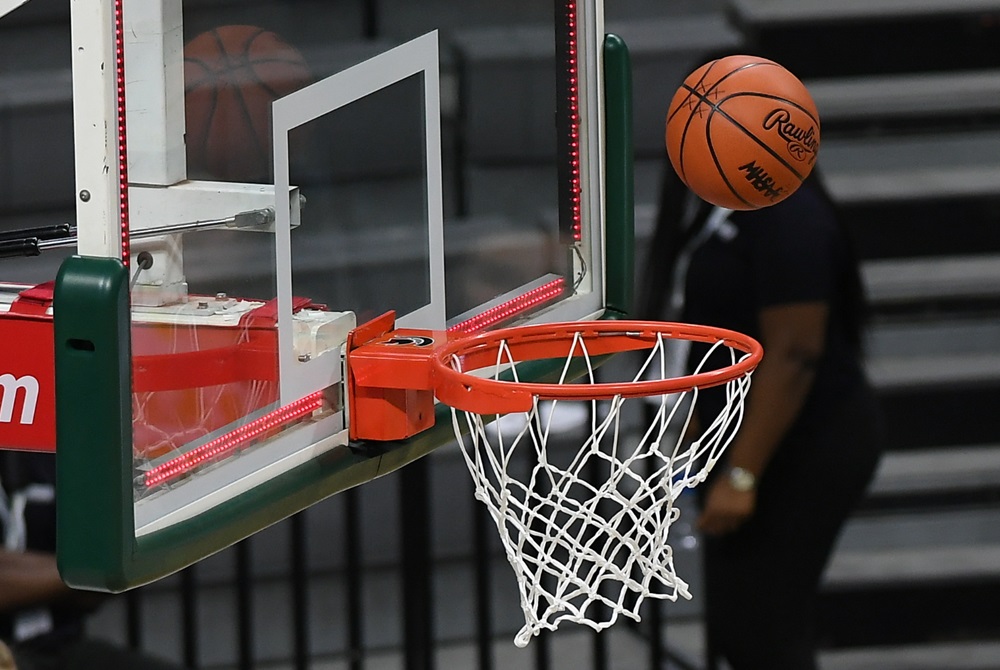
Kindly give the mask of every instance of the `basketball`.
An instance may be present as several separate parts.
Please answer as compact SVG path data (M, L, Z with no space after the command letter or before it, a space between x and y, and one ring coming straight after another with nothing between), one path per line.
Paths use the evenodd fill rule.
M820 124L815 104L805 86L789 71L775 62L754 56L738 55L714 60L699 67L686 78L671 101L666 122L666 145L671 164L684 183L701 198L718 206L736 210L751 210L776 204L792 194L813 170L820 144Z
M201 177L223 180L254 182L269 180L272 172L271 102L303 87L312 81L310 69L302 55L275 33L254 26L230 25L212 29L193 38L184 47L184 61L187 153L189 170Z

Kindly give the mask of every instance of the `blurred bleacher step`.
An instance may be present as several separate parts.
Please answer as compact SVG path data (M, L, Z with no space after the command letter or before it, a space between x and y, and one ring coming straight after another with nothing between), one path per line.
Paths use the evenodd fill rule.
M1000 196L1000 168L996 161L1000 144L1000 130L976 130L974 131L892 136L836 138L823 145L823 166L829 187L835 199L844 205L967 197Z
M825 578L827 590L852 590L866 585L891 586L913 580L926 585L983 577L1000 583L1000 444L983 444L891 451L884 455L859 511L847 524ZM944 505L939 502L949 496L962 500L962 504Z
M812 79L804 82L817 105L825 136L829 138L831 132L842 132L845 127L853 129L864 128L898 135L901 123L913 124L919 121L934 126L958 124L967 128L972 121L995 120L1000 114L1000 68L986 68L953 72L920 72L889 75L869 75Z
M952 14L976 14L1000 9L1000 4L994 0L840 0L834 3L827 0L730 0L730 5L746 23L758 25L793 25L805 23L817 24L880 19L906 19L926 16L935 17Z
M995 47L998 26L994 20L1000 11L1000 2L994 0L791 0L728 0L729 11L736 25L759 41L769 55L804 77L868 73L958 69L1000 64L1000 53Z
M820 656L820 670L1000 670L1000 642L943 642L931 644L886 646L877 646L845 650L826 650Z
M848 524L827 571L821 595L820 617L825 647L833 649L855 648L876 645L923 645L941 641L1000 642L1000 613L995 604L1000 595L1000 506L982 506L936 512L887 513L855 519Z
M871 259L863 263L862 272L869 299L875 308L880 310L890 307L941 302L982 302L1000 298L1000 253L906 258Z
M954 496L966 499L991 497L1000 503L1000 444L986 445L964 445L890 452L884 455L866 498L865 508L886 507L894 501L933 497Z
M1000 444L981 444L887 452L884 457L865 501L843 531L823 581L820 613L826 644L843 666L831 664L830 668L968 667L964 665L906 665L925 651L928 659L955 651L957 659L969 658L970 668L999 667L979 664L1000 641L1000 611L994 605L1000 594Z

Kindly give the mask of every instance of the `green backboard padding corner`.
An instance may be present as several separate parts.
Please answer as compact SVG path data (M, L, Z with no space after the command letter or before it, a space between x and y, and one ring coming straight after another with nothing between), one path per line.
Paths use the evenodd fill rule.
M133 539L131 472L131 422L130 345L127 268L117 259L72 257L64 261L57 276L53 303L56 389L57 497L57 549L59 566L64 580L73 587L92 588L103 582L120 583L127 551Z

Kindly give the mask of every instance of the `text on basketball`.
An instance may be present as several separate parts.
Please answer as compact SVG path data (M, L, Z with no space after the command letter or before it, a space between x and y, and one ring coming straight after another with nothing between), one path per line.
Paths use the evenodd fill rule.
M785 189L776 185L772 176L764 169L757 165L755 161L752 161L743 165L739 166L739 170L745 173L746 180L751 183L754 189L773 201L780 197Z
M797 160L812 162L815 158L819 144L816 134L815 127L811 125L807 128L800 127L791 121L791 114L785 109L779 108L770 112L763 121L763 129L768 130L776 130L779 136L788 143L787 147L790 154Z

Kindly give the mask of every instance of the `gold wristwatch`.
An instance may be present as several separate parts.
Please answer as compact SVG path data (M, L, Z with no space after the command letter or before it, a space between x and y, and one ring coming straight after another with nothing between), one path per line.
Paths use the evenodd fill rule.
M749 492L755 490L757 483L757 477L750 471L741 467L735 466L729 469L727 475L727 479L730 486L737 491L742 492Z

